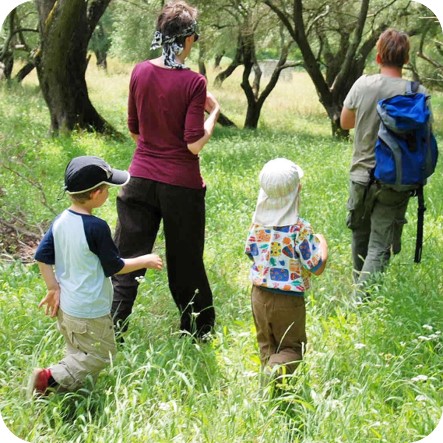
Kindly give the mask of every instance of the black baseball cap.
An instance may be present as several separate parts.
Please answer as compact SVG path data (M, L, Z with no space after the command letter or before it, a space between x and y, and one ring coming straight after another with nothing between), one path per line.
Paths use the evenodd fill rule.
M130 176L128 172L113 168L101 158L94 156L80 156L71 160L67 166L65 172L65 191L70 194L76 194L89 191L102 184L106 184L116 186L122 186L129 182Z

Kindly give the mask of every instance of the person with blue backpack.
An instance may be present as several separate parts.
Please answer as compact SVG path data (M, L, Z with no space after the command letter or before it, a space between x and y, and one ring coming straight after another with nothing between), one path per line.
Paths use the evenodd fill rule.
M387 29L380 36L377 43L376 61L380 68L379 74L361 76L352 86L344 101L341 117L341 128L346 129L355 128L354 145L350 175L347 225L352 232L353 277L358 289L368 296L368 285L373 281L373 277L384 270L391 256L400 252L402 230L406 220L405 216L410 198L420 190L435 167L437 150L430 128L432 118L428 104L429 97L423 85L402 78L402 68L409 60L410 44L408 34L392 29ZM424 123L418 128L400 128L406 119L401 118L398 124L397 114L403 113L417 126L419 117L423 117ZM386 115L390 108L394 108L394 114ZM415 108L419 116L413 114ZM426 169L426 173L417 173Z

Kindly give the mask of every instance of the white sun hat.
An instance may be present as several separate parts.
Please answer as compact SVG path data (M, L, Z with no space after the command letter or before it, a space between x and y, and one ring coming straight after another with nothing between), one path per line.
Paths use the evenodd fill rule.
M295 224L298 219L299 196L298 193L300 180L304 174L303 170L293 162L284 158L276 158L266 163L259 174L260 189L256 207L253 217L253 223L265 226L283 226Z

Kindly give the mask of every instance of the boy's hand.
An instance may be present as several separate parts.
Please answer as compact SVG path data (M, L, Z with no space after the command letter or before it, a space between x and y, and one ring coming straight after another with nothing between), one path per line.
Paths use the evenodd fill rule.
M45 298L40 302L38 306L39 308L46 304L45 315L52 317L56 317L59 306L60 298L60 287L52 288L50 290L49 288Z
M126 274L137 270L149 268L152 269L161 270L163 266L162 259L156 254L147 254L136 257L124 259L123 260L125 264L124 267L116 274Z
M147 254L146 256L145 254L146 262L146 268L161 270L163 266L162 260L161 257L156 254Z

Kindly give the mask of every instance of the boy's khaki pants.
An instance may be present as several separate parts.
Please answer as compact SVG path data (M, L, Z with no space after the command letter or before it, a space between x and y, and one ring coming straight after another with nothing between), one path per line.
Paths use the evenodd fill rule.
M109 364L112 356L114 356L116 351L113 324L110 314L102 317L90 319L86 318L79 318L68 315L59 309L57 314L58 320L58 328L64 337L66 345L66 356L57 364L53 365L49 368L55 381L63 388L70 391L76 390L83 385L87 376L90 375L95 380L101 370Z
M285 365L287 373L291 373L296 369L298 362L302 360L305 345L307 341L305 329L305 322L306 314L304 296L279 294L253 285L251 296L252 310L255 323L262 367L273 367L277 365Z

